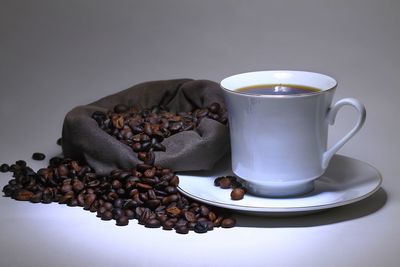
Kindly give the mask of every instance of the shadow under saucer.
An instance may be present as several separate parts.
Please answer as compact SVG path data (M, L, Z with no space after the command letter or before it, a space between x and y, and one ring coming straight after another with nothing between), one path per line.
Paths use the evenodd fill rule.
M298 214L283 216L265 216L249 215L241 213L235 213L235 217L237 220L237 227L260 227L267 228L290 227L308 227L326 225L347 221L367 216L376 212L382 208L386 203L388 199L388 195L384 189L380 188L372 195L360 201L347 205L324 210L319 211L304 215L305 214Z

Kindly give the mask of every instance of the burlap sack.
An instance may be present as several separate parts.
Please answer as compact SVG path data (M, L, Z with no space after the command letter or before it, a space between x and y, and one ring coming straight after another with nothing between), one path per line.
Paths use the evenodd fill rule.
M217 83L206 80L176 79L174 80L154 81L142 83L112 95L107 96L90 104L74 108L66 115L63 126L62 139L62 145L64 156L86 162L95 169L98 174L107 174L114 169L129 169L140 163L135 152L128 146L122 143L102 130L91 116L94 111L103 111L112 110L116 104L123 104L140 108L149 108L155 105L165 105L171 112L188 111L198 108L204 108L215 102L224 105L222 93ZM165 152L155 152L155 164L171 168L175 171L205 170L211 169L216 162L229 151L229 131L227 126L211 119L204 118L195 130L181 132L164 139L162 143L166 148Z

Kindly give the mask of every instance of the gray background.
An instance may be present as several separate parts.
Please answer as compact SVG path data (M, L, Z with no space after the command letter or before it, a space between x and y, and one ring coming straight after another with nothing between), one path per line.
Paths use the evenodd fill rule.
M294 69L318 71L335 77L340 83L335 98L356 97L367 106L367 120L365 126L339 153L368 162L380 170L384 178L383 189L371 197L356 204L312 215L293 218L272 218L238 215L238 227L228 230L217 229L205 235L190 234L185 236L166 231L146 229L134 222L127 227L118 228L111 222L102 222L89 212L56 204L36 205L0 198L0 266L161 266L186 265L191 266L397 266L400 259L399 219L400 215L400 188L398 156L399 115L400 37L400 2L393 0L371 1L323 1L319 0L281 1L170 1L110 1L0 0L0 163L24 159L36 169L44 166L45 162L34 162L28 159L34 151L42 151L50 157L60 153L60 148L55 143L61 132L62 121L65 113L75 106L87 103L142 81L188 77L219 81L228 75L255 70L278 69ZM355 122L355 111L345 107L339 114L336 125L330 131L330 144L345 134ZM0 174L0 187L7 183L10 174Z

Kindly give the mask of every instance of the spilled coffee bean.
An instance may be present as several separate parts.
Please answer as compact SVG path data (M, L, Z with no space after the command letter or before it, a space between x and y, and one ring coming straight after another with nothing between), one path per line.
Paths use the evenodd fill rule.
M225 218L227 219L223 219L221 223L221 227L226 228L231 228L235 226L236 224L236 223L235 219L231 218Z
M244 185L234 176L221 176L214 179L214 185L224 189L232 188L231 194L230 195L232 200L242 200L247 191Z
M45 155L45 154L38 152L36 152L32 154L32 158L33 160L37 160L39 161L44 160L46 156Z
M0 172L5 173L9 171L10 170L10 166L9 165L4 163L5 164L1 164L0 167Z

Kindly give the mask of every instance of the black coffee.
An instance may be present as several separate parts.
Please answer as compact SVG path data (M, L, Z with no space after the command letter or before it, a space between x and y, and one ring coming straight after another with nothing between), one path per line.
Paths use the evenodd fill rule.
M270 84L266 85L260 85L245 87L241 88L235 91L242 93L258 95L285 95L304 94L320 92L321 90L316 88L305 86L294 85L282 84Z

